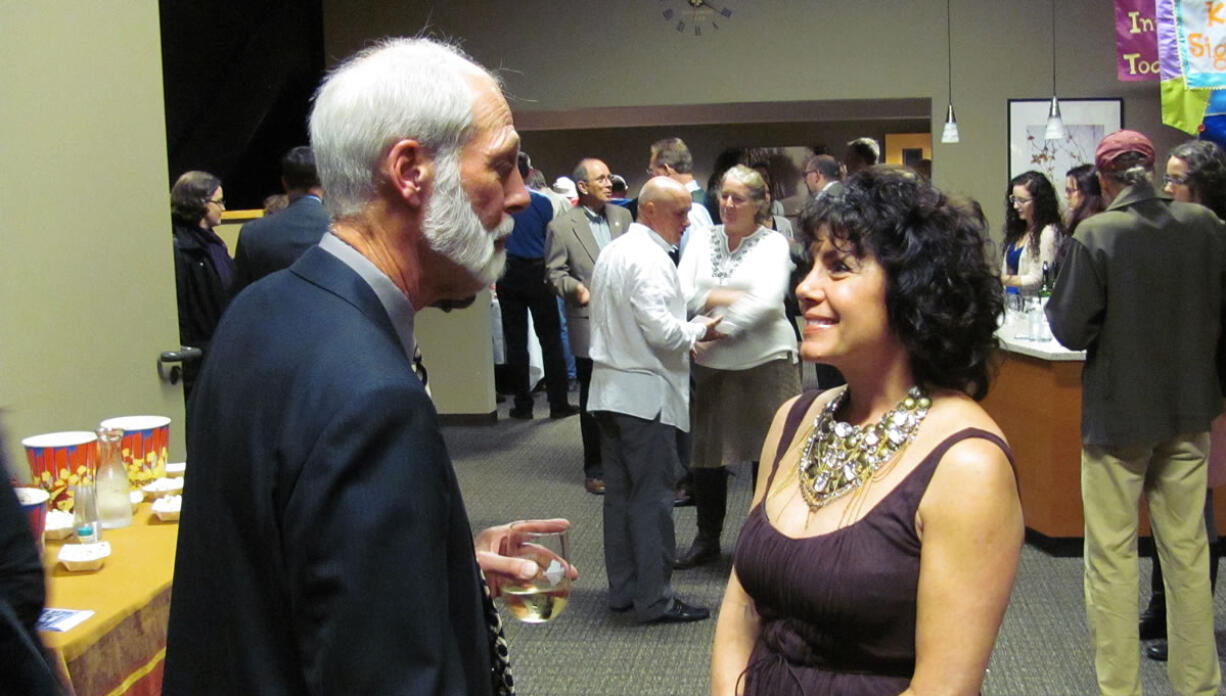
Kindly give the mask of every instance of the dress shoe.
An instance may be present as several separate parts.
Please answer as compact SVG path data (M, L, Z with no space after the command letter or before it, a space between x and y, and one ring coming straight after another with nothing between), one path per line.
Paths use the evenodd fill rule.
M624 606L610 606L609 608L611 612L618 613L624 613L629 611L633 608L633 604L629 604Z
M1157 611L1152 607L1148 607L1140 614L1139 629L1139 636L1140 640L1145 641L1166 638L1166 617L1164 611Z
M649 623L682 623L703 620L709 618L710 613L707 608L690 605L679 599L674 598L672 605L665 613L650 621Z
M577 406L570 404L566 404L559 407L551 407L550 412L550 419L560 419L569 417L578 414L580 410Z
M590 493L596 495L604 495L606 488L604 481L600 478L586 478L585 483L585 489Z
M674 569L687 569L719 560L721 553L718 538L713 539L699 534L691 545L689 550L677 557L674 563Z
M695 504L692 496L689 490L686 487L682 486L676 489L673 502L673 507L681 507L692 506Z
M1168 644L1167 640L1163 639L1155 642L1147 646L1144 651L1147 658L1157 661L1164 662L1168 661Z
M533 419L533 411L531 407L524 408L514 407L509 412L509 416L514 419L529 420Z

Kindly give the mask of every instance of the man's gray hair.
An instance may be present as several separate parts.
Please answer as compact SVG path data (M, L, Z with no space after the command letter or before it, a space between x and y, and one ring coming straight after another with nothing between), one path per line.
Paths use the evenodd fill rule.
M415 139L427 153L437 158L452 155L471 137L474 93L468 79L475 76L492 76L453 46L425 38L392 38L362 50L336 67L326 78L315 95L309 121L310 137L326 205L335 220L358 215L376 195L379 160L400 139Z
M1117 156L1111 163L1111 171L1100 170L1104 176L1125 186L1129 186L1144 182L1151 181L1153 161L1143 153L1130 151Z

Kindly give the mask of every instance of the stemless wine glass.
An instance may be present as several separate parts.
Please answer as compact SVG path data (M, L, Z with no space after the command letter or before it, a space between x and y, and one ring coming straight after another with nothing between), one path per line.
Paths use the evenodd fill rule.
M568 530L552 531L541 531L531 522L512 523L507 537L504 555L532 560L538 565L538 573L532 578L525 581L502 583L501 595L505 605L516 619L528 623L543 623L551 620L561 613L567 604L570 592L570 579L566 573L569 567L569 553Z

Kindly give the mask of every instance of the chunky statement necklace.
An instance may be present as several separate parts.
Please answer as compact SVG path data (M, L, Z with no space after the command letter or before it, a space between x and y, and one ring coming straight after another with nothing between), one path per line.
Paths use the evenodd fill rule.
M900 403L884 414L878 422L862 427L835 420L834 415L848 393L846 389L825 406L817 417L800 459L798 472L800 489L811 510L816 511L833 501L859 488L913 439L931 404L928 393L914 385Z

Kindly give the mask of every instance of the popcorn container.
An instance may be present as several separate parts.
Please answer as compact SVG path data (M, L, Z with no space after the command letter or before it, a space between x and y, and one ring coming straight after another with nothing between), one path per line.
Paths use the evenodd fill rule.
M87 431L66 431L31 436L22 440L31 474L37 486L49 494L48 508L54 510L71 511L73 499L71 488L77 484L92 482L96 468L97 446L95 433Z
M48 493L41 488L25 487L20 487L14 489L20 504L28 516L31 531L41 552L43 546L43 538L46 522L47 504L50 497Z
M100 427L110 429L118 428L124 431L121 447L122 458L127 469L130 484L136 489L165 476L165 466L168 456L169 426L171 419L167 417L146 415L109 418L100 422Z

